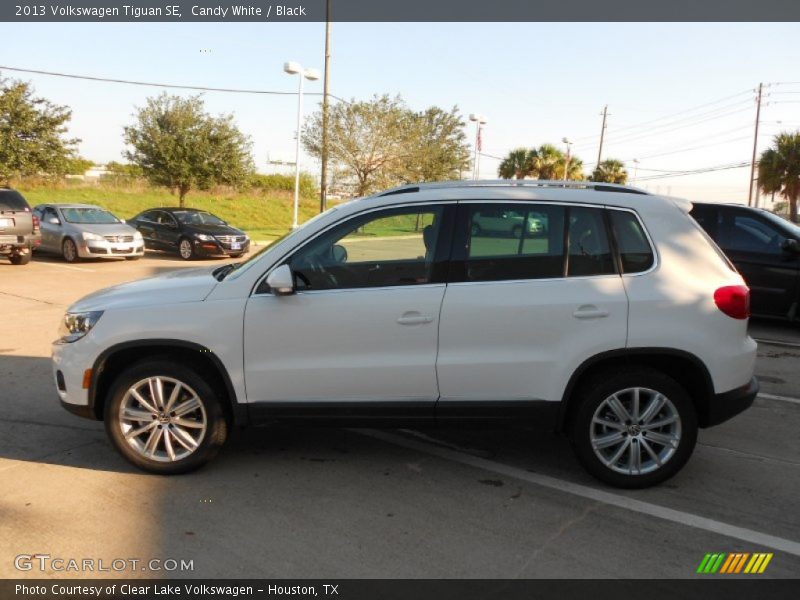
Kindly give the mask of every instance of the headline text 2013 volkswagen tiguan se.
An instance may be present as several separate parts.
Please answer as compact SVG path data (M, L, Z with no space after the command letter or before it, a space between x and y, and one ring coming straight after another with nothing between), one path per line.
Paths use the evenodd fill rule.
M185 270L112 287L83 298L68 309L53 349L54 377L63 407L79 415L103 420L113 445L134 465L155 473L180 473L199 467L217 454L231 425L313 420L317 423L387 425L509 422L548 425L569 435L579 460L592 475L614 486L641 487L661 482L681 469L694 449L698 428L716 425L749 407L758 390L754 372L756 345L747 333L749 292L740 275L689 214L691 203L610 184L538 182L461 182L407 186L333 207L239 265ZM499 212L518 215L525 226L505 229L480 226L482 216Z

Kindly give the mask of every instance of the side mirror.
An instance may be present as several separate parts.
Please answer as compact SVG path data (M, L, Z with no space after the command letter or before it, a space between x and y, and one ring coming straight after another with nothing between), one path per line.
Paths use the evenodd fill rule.
M274 294L280 296L293 294L295 292L294 279L291 269L288 265L284 264L273 270L267 277L266 282Z
M795 254L800 254L800 244L796 239L788 238L784 240L781 246L782 250Z
M60 225L61 224L60 220L56 217L51 217L46 221L50 224L56 225Z
M348 254L347 249L343 246L339 244L336 244L331 247L331 256L335 264L341 264L347 262Z

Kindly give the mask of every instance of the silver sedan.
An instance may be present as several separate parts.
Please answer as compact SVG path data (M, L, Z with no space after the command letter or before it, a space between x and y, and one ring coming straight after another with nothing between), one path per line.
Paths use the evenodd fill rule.
M40 218L42 242L37 251L60 254L67 262L73 262L81 258L123 258L134 260L144 255L144 243L140 233L106 210L96 206L83 204L42 204L34 207L34 213Z

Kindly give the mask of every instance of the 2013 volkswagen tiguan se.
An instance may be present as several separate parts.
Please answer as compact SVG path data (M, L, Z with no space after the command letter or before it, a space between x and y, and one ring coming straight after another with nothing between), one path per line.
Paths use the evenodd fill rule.
M689 214L691 203L610 184L538 182L460 182L408 186L333 207L241 264L181 271L113 287L85 297L69 308L53 348L54 377L63 407L79 415L103 420L113 445L134 465L155 473L180 473L199 467L219 451L231 425L313 420L333 424L447 424L465 420L489 424L534 422L567 433L583 466L596 477L615 486L642 487L661 482L679 471L693 451L699 427L713 426L748 408L759 390L753 374L756 345L747 333L749 292L739 275ZM512 232L491 233L473 225L483 214L498 210L520 214L526 225Z

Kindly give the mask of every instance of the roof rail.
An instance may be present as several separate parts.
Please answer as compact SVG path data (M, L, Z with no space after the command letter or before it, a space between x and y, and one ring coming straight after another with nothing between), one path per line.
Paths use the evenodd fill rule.
M632 193L636 194L651 195L647 191L634 187L625 185L587 181L535 180L499 179L501 180L463 180L408 184L396 187L378 195L387 196L396 194L411 193L432 189L468 188L485 187L529 187L575 189L589 189L600 192Z

